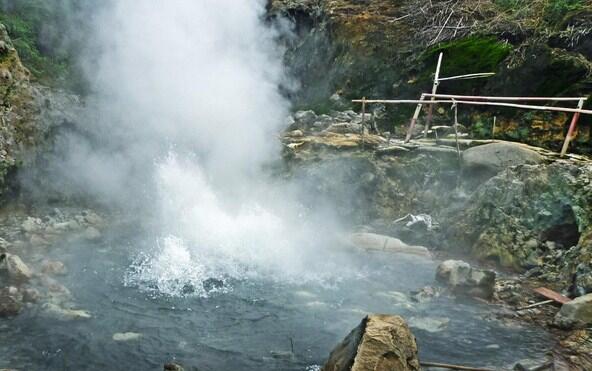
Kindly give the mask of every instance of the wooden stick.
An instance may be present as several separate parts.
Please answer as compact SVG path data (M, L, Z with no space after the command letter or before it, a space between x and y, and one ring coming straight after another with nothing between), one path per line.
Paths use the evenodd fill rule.
M410 123L404 143L408 143L410 140L414 129L422 108L422 104L424 103L425 99L424 100L425 96L426 95L422 94L419 101L413 101L411 102L418 103L415 111ZM373 102L371 101L366 101L369 102Z
M432 94L435 95L437 91L439 84L440 81L439 76L443 57L443 53L440 53L439 56L437 64L435 73L433 86L432 90ZM424 137L424 138L427 137L429 127L431 123L433 111L433 107L431 104L428 109L428 114L425 126ZM432 97L431 100L434 101L436 97Z
M520 311L529 309L536 308L536 307L548 304L555 302L554 300L547 300L539 302L523 307L517 308L516 311Z
M492 139L496 138L495 137L496 120L496 116L495 115L493 119L492 134Z
M365 123L365 119L366 103L366 99L364 96L362 99L362 116L361 129L362 149L364 149L365 141L364 133Z
M576 112L573 116L566 136L565 139L561 152L561 157L564 157L567 152L570 143L573 139L578 120L579 120L580 113ZM585 100L581 99L578 104L578 109L582 109Z
M467 366L463 366L443 363L427 362L420 362L420 365L424 367L432 367L445 368L454 370L473 371L495 371L494 369L484 368L480 368Z

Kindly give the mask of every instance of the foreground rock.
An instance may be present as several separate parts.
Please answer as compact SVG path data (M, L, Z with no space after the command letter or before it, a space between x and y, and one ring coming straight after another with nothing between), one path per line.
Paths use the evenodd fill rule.
M388 236L371 233L355 233L350 236L350 241L352 245L360 249L382 251L415 255L429 257L430 253L428 249L422 246L415 246L409 245L398 239Z
M563 328L580 327L584 327L588 325L592 325L592 294L586 294L588 295L581 296L563 305L555 318L555 324Z
M484 270L471 267L468 263L458 260L448 260L441 263L437 268L436 277L437 281L447 285L454 293L464 295L486 299L490 299L493 297L496 273L492 271Z
M18 284L26 282L30 280L32 276L32 272L27 265L23 262L21 258L16 255L10 254L4 253L6 254L0 254L0 274L6 276L10 282L16 283Z
M16 287L8 287L0 288L0 318L5 317L14 316L18 314L22 308L23 304L23 298L21 294Z
M370 315L363 320L332 352L329 359L322 369L324 371L420 371L416 341L405 321L400 316L384 315Z

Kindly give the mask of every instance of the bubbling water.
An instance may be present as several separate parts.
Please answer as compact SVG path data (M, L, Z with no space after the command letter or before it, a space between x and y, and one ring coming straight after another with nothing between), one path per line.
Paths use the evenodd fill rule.
M329 285L340 277L330 272L337 272L337 266L321 259L324 241L316 240L314 229L307 221L307 216L297 211L287 196L279 204L267 203L256 195L241 196L231 201L220 196L224 192L214 189L198 162L191 155L181 159L172 152L163 161L157 164L156 179L159 197L158 202L161 228L163 237L159 238L153 251L142 253L134 262L126 279L126 285L136 285L157 293L174 296L185 295L207 296L211 292L228 291L232 280L255 279L266 279L297 282L317 282L323 285ZM271 192L269 184L260 184ZM212 279L219 283L211 286Z

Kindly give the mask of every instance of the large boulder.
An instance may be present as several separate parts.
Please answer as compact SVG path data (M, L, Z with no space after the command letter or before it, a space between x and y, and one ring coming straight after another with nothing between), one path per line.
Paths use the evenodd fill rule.
M462 157L463 167L483 171L489 174L495 174L507 167L528 164L539 164L543 162L543 156L521 144L506 142L499 142L482 145L471 148L464 151Z
M443 262L437 267L436 276L436 280L450 287L453 292L457 294L464 295L486 299L491 299L493 295L496 275L493 271L479 269L471 267L468 263L458 260L448 260Z
M592 294L586 294L588 295L581 296L567 303L562 305L561 309L557 314L555 318L555 324L561 327L567 328L574 327L583 327L588 325L592 325Z
M329 359L323 367L322 371L417 371L421 369L418 358L418 351L415 339L405 321L400 316L386 315L370 315L363 319L361 323L332 351Z

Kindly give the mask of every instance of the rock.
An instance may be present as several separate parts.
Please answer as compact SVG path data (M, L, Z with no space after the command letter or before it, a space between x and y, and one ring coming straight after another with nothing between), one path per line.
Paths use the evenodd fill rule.
M168 363L164 365L164 371L184 371L184 369L181 365L174 363Z
M44 261L42 264L42 268L41 268L43 273L53 275L64 275L67 273L67 269L63 263L59 261Z
M508 167L512 166L528 164L539 164L543 162L543 157L539 154L523 145L507 142L501 142L497 143L493 143L477 146L464 151L462 157L463 167L484 170L494 174Z
M317 115L312 111L308 110L309 111L298 111L294 114L295 126L300 129L306 128L311 126L317 119Z
M26 264L16 255L6 253L0 255L0 273L4 273L5 276L7 276L9 281L20 284L29 281L33 275L32 272Z
M521 371L542 370L548 369L550 370L554 369L551 362L547 359L524 359L515 364L512 370L515 371ZM544 365L549 365L545 369Z
M329 359L323 367L322 371L420 371L418 356L418 351L415 339L405 321L400 316L386 315L369 315L331 352Z
M409 320L409 324L412 328L422 330L427 332L434 333L442 331L447 327L450 320L449 318L429 317L410 317Z
M428 302L440 296L440 292L437 288L429 286L427 286L417 291L411 292L411 300L419 303L423 303Z
M44 238L41 236L37 234L32 234L29 239L30 244L33 246L41 246L41 247L50 245L49 241L48 241Z
M71 309L63 308L53 303L47 303L43 305L43 308L48 314L57 319L66 321L73 320L89 319L93 316L85 310L75 309Z
M429 257L430 253L428 249L422 246L415 246L409 245L398 239L388 236L371 233L355 233L350 235L349 240L352 245L358 248L368 250L375 250L415 255Z
M27 303L34 303L38 302L41 296L41 294L37 289L33 288L26 288L22 290L23 296L23 301Z
M102 236L101 232L96 228L91 226L87 227L83 233L83 238L89 241L95 241L99 240Z
M113 334L112 338L114 341L123 342L136 340L140 339L143 335L141 333L127 332L125 333L117 333Z
M0 237L0 254L3 254L8 252L8 249L11 244L3 238Z
M23 299L22 295L16 287L10 286L8 287L0 288L0 318L5 317L14 316L18 314L22 308L23 304Z
M42 222L39 218L27 217L27 218L21 225L21 229L26 233L33 233L38 231L42 229Z
M455 294L460 294L487 299L491 299L494 292L495 280L496 274L492 271L473 268L467 263L459 260L448 260L443 262L437 267L436 280L450 287Z
M294 130L287 133L286 135L292 137L302 137L304 134L302 130L298 129L296 130Z
M592 324L592 294L588 294L574 299L567 303L562 305L561 309L557 314L554 321L556 325L562 328L570 328L587 326Z
M343 133L359 133L361 130L361 126L360 124L352 123L334 123L336 124L332 124L325 130L328 132L345 134Z

